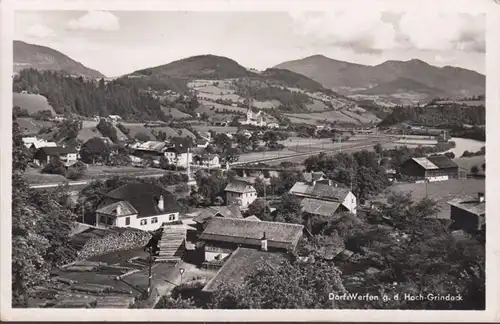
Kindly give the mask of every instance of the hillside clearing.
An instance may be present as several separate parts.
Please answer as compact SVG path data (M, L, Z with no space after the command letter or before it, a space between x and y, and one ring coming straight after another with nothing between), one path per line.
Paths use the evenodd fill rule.
M31 115L39 111L49 110L54 116L56 113L52 106L48 103L47 98L41 95L35 94L17 93L13 92L13 107L17 106L22 109L26 109Z

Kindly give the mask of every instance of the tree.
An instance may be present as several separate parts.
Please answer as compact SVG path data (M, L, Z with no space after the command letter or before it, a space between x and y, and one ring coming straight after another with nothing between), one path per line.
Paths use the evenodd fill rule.
M266 144L268 147L274 144L276 144L279 139L279 137L277 133L273 131L266 131L263 136L263 140Z
M151 140L149 136L149 135L146 134L142 132L137 132L134 137L137 141L142 142L146 142Z
M219 133L215 135L213 139L213 145L214 145L223 153L227 152L232 146L232 142L231 140L226 134L222 133Z
M477 175L479 172L479 168L476 166L472 166L470 171L472 171L470 172L474 175Z
M196 307L192 298L184 299L180 296L176 298L174 298L170 296L162 296L158 302L155 306L155 309L194 309L198 307Z
M12 163L13 163L12 167L13 173L20 172L24 172L28 166L29 163L32 159L32 155L28 149L24 145L22 139L21 131L20 131L18 123L17 123L14 118L13 122L13 126L12 133L13 131L12 148Z
M343 286L340 271L331 264L320 261L307 262L293 261L286 261L275 267L265 264L259 264L256 271L247 276L243 285L238 286L225 283L217 290L208 306L209 308L226 309L329 309L337 307L335 301L329 298L330 294L342 294L346 291Z
M105 143L103 139L96 137L90 139L81 146L80 154L82 161L89 164L93 164L97 162L102 162L107 161L110 155L111 151L109 146Z

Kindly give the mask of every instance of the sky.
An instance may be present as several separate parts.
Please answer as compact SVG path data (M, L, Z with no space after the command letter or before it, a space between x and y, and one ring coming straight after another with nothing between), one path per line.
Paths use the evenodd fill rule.
M15 11L14 39L53 48L90 68L95 69L109 77L118 76L141 69L165 64L194 55L210 54L228 57L248 68L263 70L283 62L318 54L339 60L368 65L376 65L388 60L408 60L417 58L437 66L456 66L485 73L485 14L470 14L433 10L409 11L378 9L361 11L352 9L332 10L320 12L294 10L274 12L266 11L256 12L188 11Z

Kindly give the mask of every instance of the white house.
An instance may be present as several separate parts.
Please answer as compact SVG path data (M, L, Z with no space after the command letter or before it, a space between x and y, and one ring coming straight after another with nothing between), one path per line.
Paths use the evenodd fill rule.
M121 120L123 119L118 115L109 115L108 117L111 121L116 122L120 121Z
M225 189L226 197L226 204L229 205L233 204L237 205L242 209L247 209L250 204L254 202L257 198L257 192L255 188L251 185L243 181L234 180L227 185Z
M197 155L193 158L194 164L209 168L219 168L221 167L220 160L219 156L216 154L204 154L200 155Z
M174 165L183 167L187 167L188 163L191 164L193 161L193 156L188 146L182 143L177 143L165 149L164 153L164 157L168 160L169 164L173 164Z
M107 193L96 212L96 226L101 227L131 227L143 230L153 231L165 224L171 223L179 221L179 217L180 207L175 198L171 193L156 185L143 183L129 183Z
M39 139L35 136L36 137L26 137L22 138L23 143L27 148L31 148L38 149L44 147L55 147L58 145L54 142L49 142L43 139Z
M357 214L357 200L355 195L347 188L341 187L336 184L331 185L317 182L313 184L302 182L296 182L294 186L290 189L289 193L301 199L302 211L309 214L328 216L332 215L336 213L345 211L353 214Z
M78 152L76 149L68 147L43 147L39 149L34 153L34 161L40 165L44 165L50 162L52 158L59 157L60 161L68 165L72 164L77 161L78 157Z

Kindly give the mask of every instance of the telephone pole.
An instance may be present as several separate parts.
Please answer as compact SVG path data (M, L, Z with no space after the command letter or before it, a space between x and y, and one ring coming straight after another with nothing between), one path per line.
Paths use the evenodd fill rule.
M153 249L151 245L149 248L148 246L149 258L149 263L148 278L148 282L147 295L148 299L151 295L152 277L152 272L153 254Z

